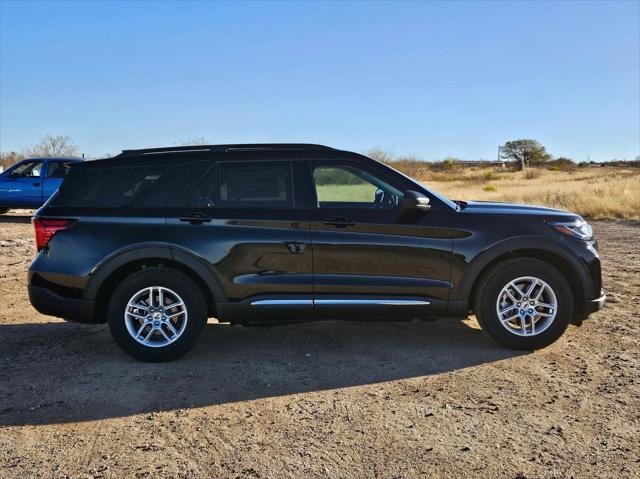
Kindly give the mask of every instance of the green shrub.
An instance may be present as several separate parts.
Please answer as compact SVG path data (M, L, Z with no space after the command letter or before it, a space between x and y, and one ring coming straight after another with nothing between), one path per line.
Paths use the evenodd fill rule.
M448 158L443 161L443 165L446 170L452 170L458 167L456 160L452 158Z
M498 180L501 178L500 175L495 174L493 171L488 171L484 173L483 172L482 179L485 181L493 181Z
M578 167L571 159L563 157L559 157L559 158L552 160L547 163L549 165L549 169L553 171L575 171Z
M314 171L315 181L317 185L342 185L365 184L365 181L354 174L342 169L336 168L320 168Z

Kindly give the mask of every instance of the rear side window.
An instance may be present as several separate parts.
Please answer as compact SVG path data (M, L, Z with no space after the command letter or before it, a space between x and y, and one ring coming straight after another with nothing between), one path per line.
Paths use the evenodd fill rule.
M218 191L219 187L218 180L218 168L214 165L196 186L189 196L188 203L190 207L203 208L218 207Z
M126 206L148 192L166 175L170 173L171 168L164 166L145 165L145 166L112 167L106 168L72 168L57 193L51 201L51 206L111 208Z
M258 208L262 209L275 208L293 208L291 164L285 161L261 161L255 162L221 163L219 173L220 178L219 183L220 206L224 208Z
M67 170L63 162L53 161L49 163L47 169L47 178L51 178L58 179L64 178L65 174L66 174Z

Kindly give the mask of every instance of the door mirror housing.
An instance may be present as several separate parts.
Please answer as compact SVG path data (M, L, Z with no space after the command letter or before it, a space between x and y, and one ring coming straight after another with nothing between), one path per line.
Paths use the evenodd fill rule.
M431 207L429 199L427 196L419 192L411 190L405 192L403 199L403 207L406 209L415 210L423 212L427 212Z

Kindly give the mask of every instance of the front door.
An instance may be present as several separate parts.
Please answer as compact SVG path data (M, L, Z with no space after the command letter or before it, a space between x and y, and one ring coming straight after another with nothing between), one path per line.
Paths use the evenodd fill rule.
M32 160L23 162L3 175L0 187L0 206L21 207L40 207L42 199L42 185L43 161L39 160Z
M296 168L307 163L272 160L244 161L240 158L231 161L221 161L212 166L191 192L181 208L168 210L173 212L167 219L169 235L172 244L205 259L217 277L227 299L226 303L217 305L223 320L248 321L263 318L279 320L310 319L312 311L312 255L306 210L296 208Z
M310 225L314 254L314 301L316 314L321 317L342 315L357 316L362 313L374 320L375 316L400 315L426 316L444 312L451 285L450 279L452 244L452 210L434 199L429 212L404 209L402 200L408 185L405 178L356 160L331 160L311 162L316 195L316 207L312 210Z

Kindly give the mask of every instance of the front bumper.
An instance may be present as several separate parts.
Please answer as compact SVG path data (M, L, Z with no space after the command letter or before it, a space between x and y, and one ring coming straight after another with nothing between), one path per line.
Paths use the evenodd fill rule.
M595 312L600 310L604 307L606 300L606 296L605 292L601 288L599 297L595 299L585 301L582 312L581 311L575 315L571 322L575 325L580 326L584 320L588 318L589 315Z
M28 287L29 299L34 308L42 314L58 317L71 321L89 323L93 323L93 310L94 302L90 300L63 297L44 287L31 284Z
M606 295L604 290L600 290L600 297L589 301L585 301L585 317L592 313L600 310L603 308L606 301Z

